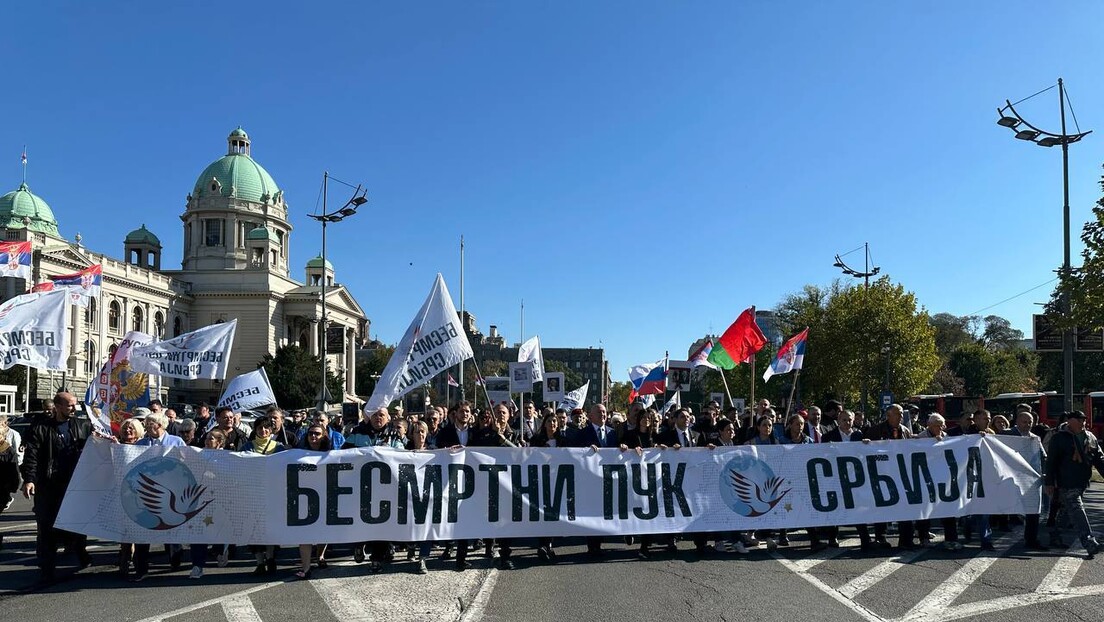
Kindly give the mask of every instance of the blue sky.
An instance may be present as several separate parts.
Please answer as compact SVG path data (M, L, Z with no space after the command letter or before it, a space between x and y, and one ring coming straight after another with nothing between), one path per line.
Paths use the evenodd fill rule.
M14 189L20 182L19 152L27 144L29 186L51 204L66 237L80 233L91 248L121 257L124 234L144 222L165 243L163 266L179 266L183 202L203 167L226 152L225 136L240 123L253 139L253 155L277 180L292 208L293 265L300 266L320 251L320 229L312 220L323 171L369 188L370 202L357 217L330 228L329 256L372 320L372 336L395 343L441 271L459 303L459 237L466 238L466 305L484 329L495 323L511 342L519 338L519 305L525 300L525 337L539 332L545 346L606 346L616 380L633 364L680 352L711 328L720 332L749 304L767 308L808 283L826 285L839 275L832 257L869 242L876 263L933 312L973 313L1049 280L1061 260L1061 153L1022 142L995 124L997 107L1065 79L1081 128L1099 131L1071 148L1071 201L1075 240L1097 197L1104 152L1101 2L1054 2L1043 16L1036 2L598 2L310 3L241 1L236 3L26 2L8 5L0 47L7 93L0 101L0 189ZM1049 294L1050 285L990 309L1030 334L1030 315ZM1046 129L1059 127L1056 90L1026 102L1020 112Z

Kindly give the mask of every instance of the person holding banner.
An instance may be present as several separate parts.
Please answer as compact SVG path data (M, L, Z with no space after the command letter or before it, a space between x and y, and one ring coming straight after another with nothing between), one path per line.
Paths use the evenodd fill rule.
M299 444L299 448L309 452L326 453L333 449L326 427L318 422L314 422L305 428L303 441ZM309 579L311 574L311 562L312 554L317 548L317 562L319 569L324 569L328 566L325 556L327 544L299 544L300 560L300 570L296 572L296 577L300 579Z
M555 413L544 415L540 425L540 429L531 437L529 446L535 448L546 448L567 447L567 441L566 435L559 427L559 421ZM554 546L555 539L551 537L540 537L538 541L537 556L542 561L554 561L556 557Z
M431 451L437 448L427 443L428 425L423 421L413 421L410 425L409 440L406 444L406 449L413 452L422 451ZM429 573L426 564L426 560L430 554L433 543L429 540L420 542L408 544L408 559L418 563L416 573L424 575Z
M394 449L404 449L404 440L396 434L390 425L391 419L389 410L384 406L373 411L367 420L361 422L353 429L341 449L365 447L384 447ZM370 555L370 572L375 573L382 572L384 565L393 561L394 552L390 543L378 541L360 543L354 546L354 560L358 563L364 561L366 549ZM320 412L319 423L324 423L322 419Z
M223 448L232 451L240 451L243 446L248 442L248 435L235 426L235 417L232 409L228 407L220 407L216 409L215 417L217 425L216 429L220 430L223 437Z
M24 497L34 499L34 511L37 525L36 550L42 583L54 582L58 543L65 543L66 549L76 552L80 569L93 565L87 550L87 536L63 531L54 528L66 489L75 471L81 452L92 433L89 421L75 418L77 401L71 393L61 391L55 396L52 414L37 417L28 431L21 473L24 483L22 489Z
M597 452L601 448L619 448L623 451L628 449L627 445L620 443L615 430L607 425L607 408L601 404L593 404L587 415L589 423L584 425L574 436L572 446L584 448L588 447ZM586 542L589 558L599 558L604 554L601 548L602 536L587 536Z
M122 422L117 435L118 443L132 445L137 443L140 439L144 438L146 433L141 420L133 417ZM117 562L120 578L126 579L129 575L130 566L135 554L135 545L131 543L121 543Z
M912 432L902 423L903 417L903 408L897 404L893 404L886 410L885 420L871 427L867 433L864 442L899 440L912 438ZM899 537L899 547L907 550L913 548L914 527L911 521L898 521ZM882 548L892 548L886 537L888 523L876 523L874 527L875 535L875 543Z
M286 449L285 445L281 443L274 438L276 424L272 418L266 415L258 418L254 423L254 437L243 445L242 452L249 453L256 453L262 455L271 455Z
M932 413L928 416L925 430L918 434L916 438L930 438L937 442L947 439L945 418L937 413ZM958 521L956 517L941 518L941 523L944 533L944 546L947 550L956 551L962 550L963 546L958 540ZM916 530L919 535L922 546L930 546L930 540L928 536L931 525L931 519L916 520Z
M471 436L468 447L519 447L510 437L516 438L516 434L512 434L508 428L509 420L509 411L504 404L499 404L494 411L487 409L483 411L480 421L480 428ZM510 570L515 568L511 559L513 539L497 538L493 540L499 545L499 557L498 568L502 570ZM467 547L461 543L457 543L456 560L458 571L469 567L466 561ZM492 545L490 539L484 539L487 548L490 552Z

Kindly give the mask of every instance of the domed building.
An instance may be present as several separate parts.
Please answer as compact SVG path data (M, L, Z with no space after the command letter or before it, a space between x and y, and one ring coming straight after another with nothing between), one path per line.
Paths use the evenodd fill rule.
M34 243L33 279L36 284L56 275L70 274L99 263L103 266L102 296L87 309L74 308L71 316L69 369L63 382L73 391L84 391L106 356L128 331L137 330L164 339L216 323L239 319L227 378L253 370L261 359L284 345L297 344L318 356L321 349L321 289L325 280L329 328L325 335L330 368L345 375L346 393L352 395L355 384L355 349L368 336L369 320L351 293L334 279L333 265L316 257L307 262L301 283L291 273L290 239L292 230L284 194L270 174L252 158L250 137L240 126L227 136L228 152L205 167L188 193L183 214L183 254L180 270L163 269L161 239L144 225L125 235L122 260L84 248L78 233L72 242L62 237L52 208L25 185L0 197L0 240L30 240ZM165 402L216 402L224 382L166 379L153 390ZM50 396L61 378L61 373L32 373L31 401ZM5 300L30 289L22 279L4 278L1 292Z

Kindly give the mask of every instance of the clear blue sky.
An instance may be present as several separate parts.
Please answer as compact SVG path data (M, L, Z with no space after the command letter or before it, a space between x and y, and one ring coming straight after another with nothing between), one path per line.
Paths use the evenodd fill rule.
M995 124L997 107L1065 79L1082 128L1099 131L1071 149L1071 199L1076 236L1097 197L1104 153L1103 4L1096 2L870 2L496 2L400 3L250 2L139 3L9 2L0 44L5 91L0 107L0 189L19 185L19 151L28 144L28 183L54 207L64 236L83 235L86 246L121 257L124 234L144 222L165 244L164 265L179 266L183 203L202 168L225 153L227 133L241 123L253 140L253 155L275 178L292 207L293 266L301 266L320 250L320 230L312 220L323 171L369 188L370 203L356 218L332 227L329 251L339 279L358 297L372 320L372 335L397 342L440 270L459 303L459 237L467 237L466 303L483 330L496 323L511 342L519 337L519 302L525 300L525 335L539 333L545 346L606 346L616 380L629 365L679 353L711 328L721 332L745 306L772 307L787 293L837 278L832 256L870 241L875 262L933 312L972 313L1047 281L1061 260L1061 152L1020 142ZM990 309L1030 334L1030 314L1049 293L1049 286ZM1048 128L1059 127L1056 90L1024 104L1023 115Z

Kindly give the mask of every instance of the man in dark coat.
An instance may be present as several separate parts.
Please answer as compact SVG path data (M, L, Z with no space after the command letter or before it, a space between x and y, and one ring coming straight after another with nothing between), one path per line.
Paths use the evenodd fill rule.
M87 537L53 528L66 490L74 473L81 453L91 433L88 421L75 418L77 399L69 392L60 392L54 397L52 414L39 416L32 424L25 440L26 447L21 472L24 483L22 490L25 497L33 497L37 528L36 550L41 580L45 584L54 580L58 544L63 542L68 550L76 553L81 569L90 566L92 562L86 548Z
M1089 484L1093 467L1104 476L1104 457L1097 438L1085 427L1086 415L1080 411L1068 412L1066 427L1060 428L1052 435L1047 450L1045 477L1045 491L1051 498L1056 493L1060 495L1062 506L1059 514L1064 513L1078 533L1080 540L1090 559L1101 550L1101 545L1094 536L1084 508L1082 497ZM1051 546L1061 546L1060 528L1065 521L1059 515L1056 530L1052 532Z

